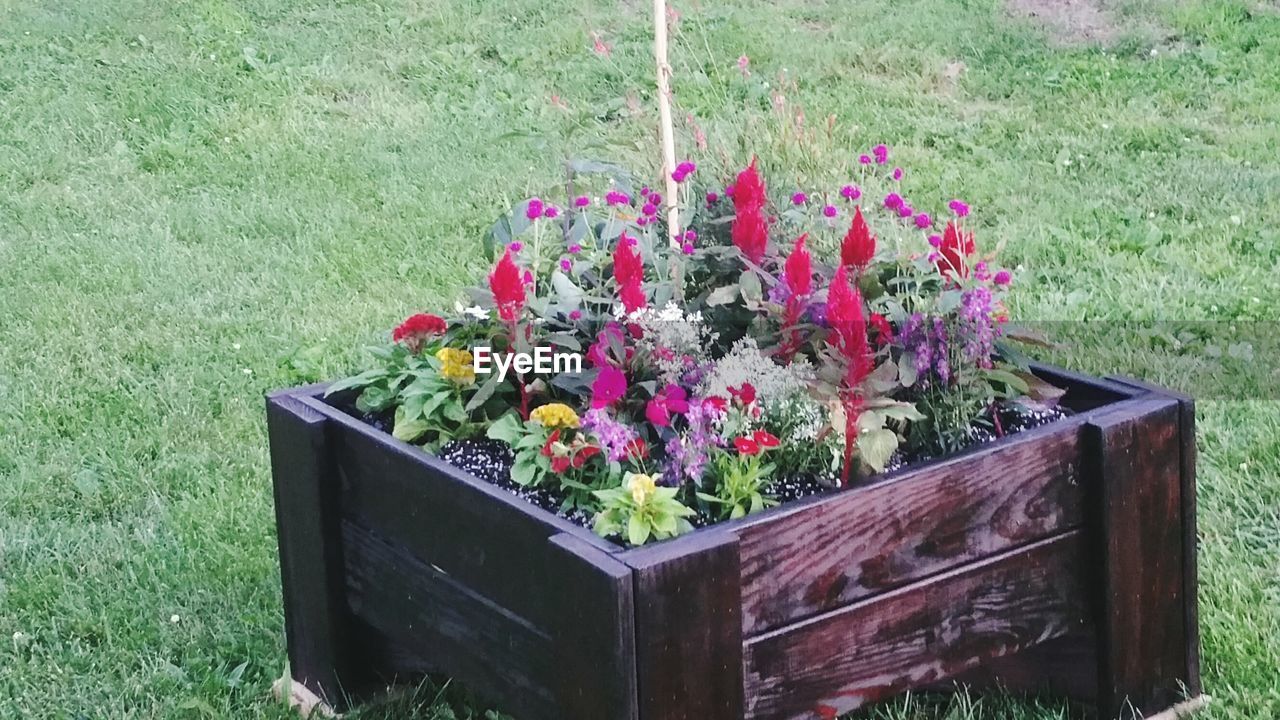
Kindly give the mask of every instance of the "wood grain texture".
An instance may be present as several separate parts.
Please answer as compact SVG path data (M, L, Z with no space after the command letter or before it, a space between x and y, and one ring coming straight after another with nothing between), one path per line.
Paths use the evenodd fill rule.
M823 502L751 524L739 530L742 561L744 633L750 636L825 612L958 565L1078 526L1082 521L1082 493L1078 482L1080 417L1027 432L969 454L915 469L830 497Z
M341 533L339 529L339 483L332 466L326 418L286 391L267 397L267 414L288 651L293 678L330 705L344 707L347 693L356 690L366 677L353 650L351 632L344 594L344 570Z
M1167 708L1183 698L1181 685L1188 681L1188 651L1184 575L1181 409L1177 400L1161 395L1154 395L1135 411L1097 415L1085 427L1101 502L1096 526L1103 551L1102 573L1098 584L1102 596L1099 620L1099 708L1106 717L1138 716Z
M600 720L639 720L638 695L636 679L634 586L631 569L610 555L570 535L562 534L551 537L552 558L548 568L550 586L558 593L551 600L556 609L556 619L550 629L553 644L557 700L564 717Z
M740 611L740 569L736 536L713 527L690 535L685 543L664 542L630 551L619 557L632 568L635 586L636 614L635 633L640 715L645 720L743 720L742 625Z
M548 601L554 590L549 584L550 547L547 538L564 532L606 552L621 550L587 530L541 510L506 491L483 482L413 446L401 442L329 407L331 421L330 441L342 487L342 515L404 547L414 556L455 578L470 589L545 629L557 611Z
M975 667L929 689L944 691L962 687L981 692L1001 690L1017 694L1033 695L1047 693L1090 704L1096 702L1098 677L1097 664L1097 647L1091 623L1078 631L1006 656L989 659Z
M369 530L348 521L342 524L348 570L346 592L353 614L390 640L378 654L383 675L430 673L446 673L518 717L542 720L557 720L563 716L555 700L555 671L551 638L541 630L382 539Z
M1082 532L1075 530L943 574L750 640L744 650L746 717L763 720L830 718L911 688L945 679L991 658L1008 655L1079 630L1086 625L1088 612L1082 579Z

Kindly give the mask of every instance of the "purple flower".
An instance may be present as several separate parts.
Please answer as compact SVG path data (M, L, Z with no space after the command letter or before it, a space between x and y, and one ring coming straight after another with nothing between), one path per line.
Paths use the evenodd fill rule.
M805 313L809 322L820 327L828 327L827 316L828 307L826 303L814 303L809 305Z
M931 217L926 213L921 213L915 215L914 221L916 226L921 229L928 229L932 224Z
M706 202L708 206L714 205L718 202L720 198L718 193L713 191L706 194Z
M892 173L893 180L899 181L903 178L904 172L901 167L895 167Z
M508 244L508 248L511 252L515 253L519 253L523 248L523 244L519 241L514 241Z
M647 185L642 187L640 193L641 197L648 197L650 193L650 189Z
M859 157L859 162L863 165L870 165L872 162L872 158L868 155L864 154Z
M696 165L692 162L687 160L678 164L671 176L677 183L681 183L691 174L696 170Z
M989 368L993 366L992 358L995 354L995 341L1000 333L999 322L994 316L996 305L991 292L987 287L979 286L963 294L959 314L959 335L963 340L962 351L965 359L982 368Z
M804 205L807 201L807 195L803 192L797 192L792 196L791 200L794 205Z
M606 194L606 203L611 206L630 204L630 199L624 192L616 191L611 191Z
M641 210L644 215L651 216L655 215L657 211L657 207L651 202L643 205Z
M845 185L840 190L840 195L847 200L856 200L861 197L861 192L859 188L853 185Z
M837 208L833 205L828 204L823 208L822 212L824 216L829 218L833 218L837 216L838 212Z
M978 261L973 267L973 274L976 279L982 281L990 279L990 275L987 262L983 261Z
M636 222L638 226L643 227L648 226L650 219L648 216L642 216L637 219Z
M897 193L890 192L886 195L883 202L884 206L889 209L896 210L904 206L904 199Z
M597 438L605 452L607 459L611 462L619 462L627 456L629 447L637 439L638 435L635 430L613 418L606 409L600 408L588 410L582 417L582 427Z
M914 209L908 205L904 204L898 209L898 213L901 218L906 218L911 217L914 213Z
M525 270L523 274L522 281L525 285L534 283L534 276L530 270Z
M554 206L547 206L544 211L544 217L551 219L558 217L559 213L559 209Z
M660 193L654 192L648 196L649 202L655 205L659 205L662 203L663 197Z
M682 250L683 254L688 255L692 255L694 252L694 248L693 244L687 242L682 245Z
M575 309L570 312L568 316L571 321L575 321L580 320L583 314L581 310Z
M882 165L887 163L889 152L889 150L887 146L883 144L879 144L872 149L874 155L877 163Z
M690 229L684 233L684 239L688 242L694 242L698 239L698 235L695 230Z
M999 270L994 277L994 284L1001 286L1006 286L1010 284L1012 280L1012 274L1007 270Z
M572 267L572 262L568 258L564 258L560 260L560 268L565 272L571 271Z
M969 215L970 209L968 205L959 199L953 199L948 206L956 216L962 218Z
M931 246L937 248L941 246L942 242L942 236L935 234L928 236L928 241Z
M699 399L691 400L685 416L688 427L687 433L674 435L667 443L666 448L667 461L663 469L663 480L670 485L677 485L686 479L698 482L702 479L706 465L709 460L709 451L717 444L713 428L713 411L709 411L707 405Z
M568 248L568 252L575 255L581 252L582 248L581 244L573 243Z
M574 198L574 203L575 207L581 208L586 207L590 205L590 199L587 195L582 195Z
M530 220L535 220L541 217L543 213L544 207L542 200L536 197L530 199L527 204L526 211L526 217Z

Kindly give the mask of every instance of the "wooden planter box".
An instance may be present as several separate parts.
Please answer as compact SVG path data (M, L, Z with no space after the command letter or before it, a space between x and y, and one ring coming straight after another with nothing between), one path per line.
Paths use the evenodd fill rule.
M828 718L898 693L958 679L977 686L995 682L1014 690L1049 690L1092 702L1104 718L1154 713L1200 693L1196 593L1194 406L1191 399L1129 381L1092 379L1049 368L1036 368L1041 377L1069 390L1063 402L1078 414L942 460L889 473L853 490L814 497L639 549L624 549L479 480L325 403L320 385L270 395L268 413L291 671L295 681L339 708L371 689L431 672L452 676L521 720L710 720Z

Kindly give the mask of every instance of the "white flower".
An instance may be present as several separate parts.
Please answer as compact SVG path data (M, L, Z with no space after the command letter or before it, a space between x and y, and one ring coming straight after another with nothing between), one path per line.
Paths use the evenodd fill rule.
M755 388L759 404L764 407L803 390L814 375L813 368L807 361L797 360L786 366L779 365L760 351L754 338L747 337L737 341L727 354L718 361L702 383L701 395L729 398L728 387L739 387L744 383L749 383Z
M477 305L463 309L463 313L474 318L483 320L484 319L488 319L489 315L489 311Z
M171 624L176 624L180 622L180 616L177 614L172 614L169 620Z

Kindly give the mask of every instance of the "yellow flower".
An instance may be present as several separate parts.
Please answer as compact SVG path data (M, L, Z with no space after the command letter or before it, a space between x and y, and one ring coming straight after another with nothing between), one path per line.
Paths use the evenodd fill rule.
M473 365L473 357L470 352L451 348L443 348L436 353L436 357L442 362L440 373L444 378L458 385L470 385L475 383L475 373Z
M573 409L564 403L552 403L538 407L531 412L531 418L546 427L552 429L578 429L580 422L579 418Z
M631 494L636 505L644 505L654 494L656 490L656 482L652 476L645 474L628 474L627 483L627 487Z

